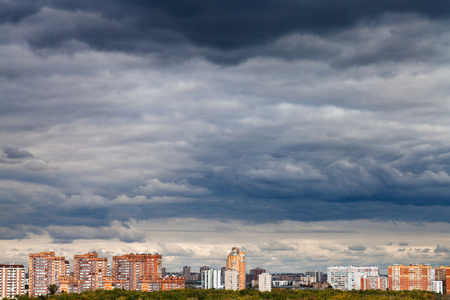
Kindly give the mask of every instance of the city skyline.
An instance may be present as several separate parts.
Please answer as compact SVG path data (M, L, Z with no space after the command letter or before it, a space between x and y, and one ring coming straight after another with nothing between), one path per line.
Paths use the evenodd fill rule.
M106 258L125 253L162 253L166 270L177 270L187 265L220 267L233 246L246 251L247 269L260 267L274 273L313 269L325 270L328 265L377 265L383 274L391 264L427 263L446 266L450 260L450 105L448 83L450 76L450 2L437 0L433 4L398 0L362 1L358 0L318 1L303 0L219 1L136 1L0 0L0 235L0 262L27 264L29 253L53 250L66 258L94 251Z

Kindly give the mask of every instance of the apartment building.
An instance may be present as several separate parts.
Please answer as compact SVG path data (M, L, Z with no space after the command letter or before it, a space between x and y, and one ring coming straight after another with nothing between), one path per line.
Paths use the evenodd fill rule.
M442 281L443 289L443 294L450 294L450 266L440 266L435 268L435 280L438 281Z
M360 290L387 290L388 288L388 277L384 276L365 276L361 278Z
M95 251L93 252L81 255L74 255L74 269L73 276L75 279L84 281L83 283L82 290L90 290L103 289L103 277L107 277L107 258L98 257L98 255Z
M29 293L31 297L35 297L48 294L48 286L51 284L55 284L59 285L59 281L60 277L67 277L70 272L69 262L62 256L55 256L55 251L49 251L47 252L35 253L29 254Z
M379 277L379 272L378 267L374 266L363 266L359 267L351 266L332 266L327 268L327 281L334 289L347 290L361 290L361 278L366 277Z
M59 278L60 292L75 293L80 293L87 290L103 289L103 278L107 276L107 258L99 258L97 253L95 252L74 256L74 271L73 276L67 276Z
M420 264L412 264L408 266L405 266L401 264L397 264L388 267L389 277L389 290L397 291L402 290L421 290L432 291L432 282L434 279L434 269L430 265Z
M128 254L120 256L114 256L112 266L112 277L103 277L103 285L105 290L109 290L117 288L122 288L131 290L152 291L179 289L185 289L185 282L184 277L166 276L162 278L162 256L158 254Z
M235 290L235 291L239 289L239 272L236 270L226 270L225 273L225 277L224 288L227 290Z
M221 270L211 269L207 270L202 270L201 273L201 288L204 289L220 289L222 288L221 281Z
M25 269L23 265L11 264L0 264L0 298L12 298L17 296L15 295L20 295L25 294Z
M260 273L258 277L258 284L259 288L258 288L260 292L271 292L272 290L272 275L271 275L268 273Z
M315 280L312 282L321 282L322 280L323 273L319 270L307 270L305 273L305 275L310 277L314 277Z
M265 271L267 270L257 267L259 268L251 269L249 274L248 277L248 282L251 282L255 280L255 281L259 280L259 275L267 272Z
M232 250L228 256L226 263L226 266L227 270L234 270L238 272L238 290L246 289L245 288L245 270L246 266L245 257L245 251L241 250L240 251L237 247L233 247Z

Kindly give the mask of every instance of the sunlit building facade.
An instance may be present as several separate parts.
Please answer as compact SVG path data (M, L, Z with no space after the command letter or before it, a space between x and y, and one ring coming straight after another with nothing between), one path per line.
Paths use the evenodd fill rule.
M375 277L379 276L379 272L378 267L374 266L363 266L359 267L351 266L332 266L327 268L327 281L334 289L347 290L361 290L361 279L365 277Z
M220 289L222 288L221 281L222 283L221 274L221 270L211 269L207 270L202 270L201 273L201 288L204 289Z
M25 269L23 265L11 264L0 264L0 299L7 298L12 298L18 296L16 295L21 295L25 294Z
M429 265L421 264L417 264L405 266L400 264L396 265L388 266L389 280L389 290L397 291L402 290L419 290L432 291L432 281L434 281L434 269Z
M234 270L238 272L238 290L246 289L245 288L245 271L246 267L245 256L245 251L241 250L240 251L237 247L233 247L232 250L228 256L226 263L226 266L227 270Z
M82 290L92 290L103 289L103 277L107 277L107 258L98 257L98 255L95 251L93 252L81 255L74 255L74 269L73 276L75 279L83 281Z
M262 292L271 292L272 290L272 275L271 275L268 273L263 273L258 276L258 283L259 291Z
M388 288L388 277L384 276L365 276L361 278L361 282L360 289L363 290L387 290Z
M70 271L69 265L64 256L55 256L55 252L51 251L38 253L29 254L29 293L31 297L35 297L48 294L48 285L55 284L59 285L59 281L60 277L67 277Z
M154 291L178 289L185 289L185 281L184 277L166 276L162 278L162 256L158 254L128 254L120 256L114 256L112 266L112 276L103 278L104 290L111 290L117 288L121 288L131 290L150 291Z
M235 291L239 289L239 272L236 270L226 270L225 273L224 288L227 290L233 290Z

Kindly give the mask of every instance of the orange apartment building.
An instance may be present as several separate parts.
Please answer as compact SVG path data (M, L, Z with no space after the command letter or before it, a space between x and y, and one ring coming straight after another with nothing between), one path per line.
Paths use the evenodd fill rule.
M245 288L245 270L246 266L245 259L245 251L241 250L241 252L237 247L233 247L231 252L228 256L226 263L226 269L229 270L234 270L238 271L238 290L246 289Z
M399 291L400 290L421 290L432 291L432 282L434 279L434 271L430 265L416 264L407 266L401 265L394 265L388 267L389 279L389 290Z
M75 293L79 293L83 292L83 289L84 281L75 279L73 276L68 276L64 277L60 277L59 280L59 287L58 292Z
M60 277L67 277L70 272L69 262L62 256L55 256L55 252L51 251L47 252L29 254L29 294L31 297L35 297L48 294L48 286L51 284L59 284Z
M13 298L17 295L21 295L25 293L25 268L23 265L9 264L0 264L0 299L7 298Z
M122 288L131 290L154 291L177 289L185 289L184 277L162 277L162 256L158 254L127 254L120 256L114 256L112 266L112 277L104 277L104 290L110 290L116 288Z
M60 279L60 291L64 291L70 293L79 293L86 290L92 290L103 289L103 277L106 277L107 271L107 258L99 258L97 252L93 252L81 255L74 255L74 271L73 276L68 276Z
M388 279L387 277L379 276L365 276L360 279L361 281L361 290L387 290L388 288Z
M103 277L107 277L107 258L99 258L97 253L95 251L93 252L81 255L74 255L74 277L78 280L84 281L83 290L90 290L103 289Z
M450 266L441 266L435 268L435 280L438 281L442 281L443 283L443 294L450 294Z

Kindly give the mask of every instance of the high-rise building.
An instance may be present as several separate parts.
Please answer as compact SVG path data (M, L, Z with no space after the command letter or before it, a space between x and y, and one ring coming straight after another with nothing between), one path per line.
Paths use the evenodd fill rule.
M120 256L114 256L112 266L112 277L103 277L104 287L105 290L109 290L117 288L122 288L132 290L151 291L155 291L175 289L184 289L185 285L185 281L184 277L180 277L170 276L162 277L162 256L158 254L127 254Z
M103 289L103 277L107 277L107 258L99 258L97 253L95 251L93 252L81 255L74 255L74 271L73 275L74 279L84 281L83 283L82 290L90 290Z
M332 266L327 268L327 280L334 289L347 290L361 290L361 278L366 277L375 277L379 276L378 267L372 266L369 267L365 266L360 267L350 266Z
M201 288L204 289L218 289L222 288L221 281L222 283L221 276L221 271L219 270L214 269L210 269L208 270L202 270L201 273Z
M365 276L361 278L361 290L387 290L388 288L388 278L385 276Z
M225 277L224 288L227 290L238 290L239 288L239 273L237 270L233 270L229 269L225 271Z
M240 290L245 289L245 270L246 266L245 257L245 251L241 250L241 252L237 247L233 247L231 252L228 256L226 263L226 266L227 270L236 270L238 273L238 289Z
M263 273L258 275L258 282L259 290L260 292L264 292L266 291L271 292L272 288L272 276L268 273Z
M29 254L29 293L31 297L35 297L48 294L48 286L51 284L55 284L59 285L59 281L60 277L66 277L68 273L68 263L63 256L55 256L55 251L51 251L45 252Z
M438 294L444 294L443 283L443 281L432 281L432 291Z
M322 280L323 273L319 270L309 270L305 272L305 275L310 277L314 277L315 278L315 282L321 282Z
M0 264L0 299L7 298L13 298L17 296L15 295L20 295L25 294L25 269L23 265L11 264Z
M162 277L161 271L162 263L162 256L157 254L154 255L150 254L126 254L121 256L113 256L112 271L113 282L111 280L105 281L105 289L111 289L116 286L116 284L122 288L130 290L140 290L139 285L139 278L142 277L148 279L154 279Z
M265 271L267 270L257 267L259 268L252 269L250 270L249 279L248 281L251 282L254 280L259 280L259 275L267 272Z
M223 285L224 285L225 277L225 275L226 267L222 267L221 270L221 277Z
M183 269L183 274L185 278L186 281L190 281L192 280L191 277L191 271L190 266L184 266Z
M406 266L400 264L398 265L393 265L388 267L389 277L389 290L399 291L400 290L421 290L432 291L432 282L434 279L434 269L432 269L430 265L417 264Z
M435 280L438 281L442 281L443 285L443 294L450 294L450 266L440 266L435 268Z

